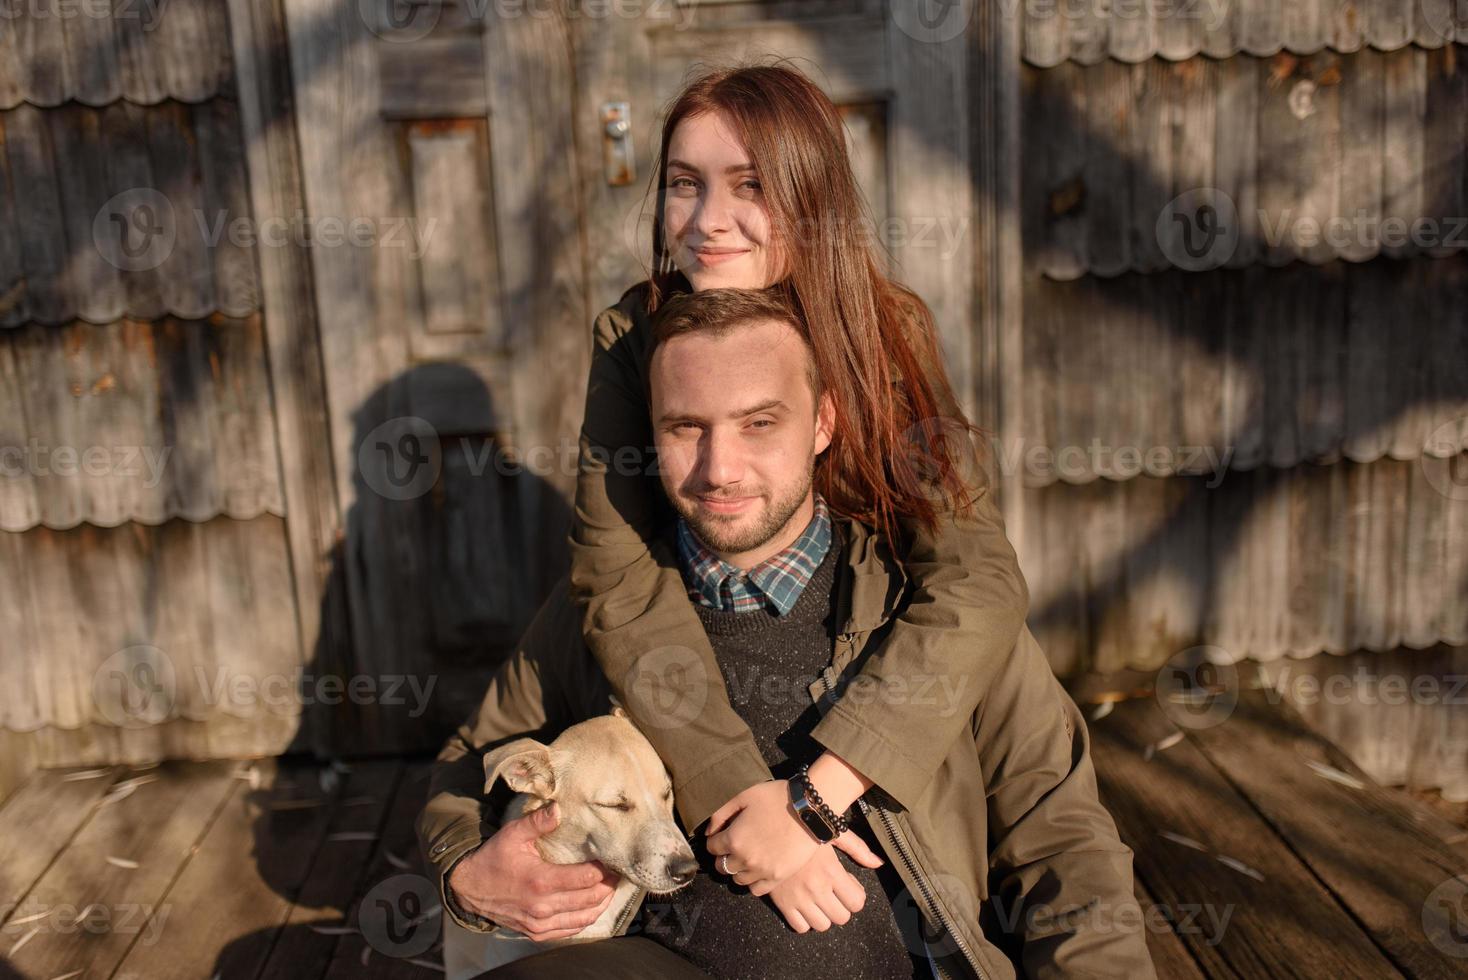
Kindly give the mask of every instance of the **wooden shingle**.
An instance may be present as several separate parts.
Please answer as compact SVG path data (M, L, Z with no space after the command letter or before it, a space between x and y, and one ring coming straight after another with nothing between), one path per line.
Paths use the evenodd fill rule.
M1243 53L1264 58L1282 51L1304 55L1330 50L1346 54L1367 48L1392 52L1408 45L1435 50L1451 42L1468 43L1468 10L1456 0L1187 0L1113 0L1109 4L1063 0L1023 0L1023 58L1041 69L1069 61L1090 65L1110 58L1134 64L1157 56L1175 62L1203 55L1219 60Z

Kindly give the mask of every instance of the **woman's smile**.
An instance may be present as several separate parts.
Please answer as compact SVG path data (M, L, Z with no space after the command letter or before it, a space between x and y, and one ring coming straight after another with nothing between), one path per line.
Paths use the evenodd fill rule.
M693 254L703 266L716 266L733 260L747 254L750 250L746 248L735 248L721 247L717 248L705 247L692 249Z

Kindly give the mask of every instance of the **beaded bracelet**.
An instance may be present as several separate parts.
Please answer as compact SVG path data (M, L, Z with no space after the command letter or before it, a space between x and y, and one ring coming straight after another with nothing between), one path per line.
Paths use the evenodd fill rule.
M819 793L809 779L808 774L809 764L803 764L797 772L796 777L802 784L806 798L838 836L848 831L849 825L844 815L837 815L832 809L821 797Z

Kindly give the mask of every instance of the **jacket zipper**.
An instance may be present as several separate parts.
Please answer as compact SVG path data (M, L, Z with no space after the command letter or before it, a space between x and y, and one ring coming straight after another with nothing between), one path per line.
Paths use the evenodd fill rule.
M646 894L644 889L639 888L634 892L632 897L619 915L611 936L621 936L627 927L632 914Z
M884 830L902 859L913 880L917 883L925 905L957 944L979 980L985 980L985 975L974 953L937 900L888 810L880 805L870 806L862 796L856 801L864 815L875 811ZM834 691L829 666L820 676L827 695ZM935 958L932 962L940 977L948 976Z

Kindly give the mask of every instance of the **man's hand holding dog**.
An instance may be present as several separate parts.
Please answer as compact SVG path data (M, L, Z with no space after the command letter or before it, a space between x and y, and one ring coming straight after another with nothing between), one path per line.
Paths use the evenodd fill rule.
M454 866L448 883L457 901L468 910L523 934L539 943L571 937L596 921L610 905L620 877L595 861L571 865L557 865L546 862L535 848L536 839L554 829L559 821L559 808L553 804L504 825L498 832Z

